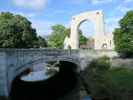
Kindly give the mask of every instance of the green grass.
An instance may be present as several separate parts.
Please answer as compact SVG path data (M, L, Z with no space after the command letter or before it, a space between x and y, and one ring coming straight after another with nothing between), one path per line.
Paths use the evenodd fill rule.
M112 80L114 84L115 85L119 87L129 89L133 89L133 69L121 68L112 68L111 70L111 74Z
M0 96L0 100L9 100L7 98L3 97Z

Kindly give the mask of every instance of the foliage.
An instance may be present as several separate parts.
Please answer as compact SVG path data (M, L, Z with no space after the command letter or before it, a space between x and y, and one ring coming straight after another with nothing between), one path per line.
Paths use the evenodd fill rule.
M37 35L36 30L31 26L31 22L24 17L20 15L13 15L12 13L6 12L2 12L0 15L0 48L28 48L39 47L43 44L40 45L38 42L39 39L39 43L40 41L40 36L38 39Z
M105 57L101 57L103 58L96 59L91 62L85 70L82 75L83 79L84 80L81 80L86 82L85 87L86 90L89 91L92 96L93 97L97 100L99 100L98 98L102 98L100 100L101 100L105 97L109 97L110 98L104 100L132 100L133 98L133 79L133 69L129 68L123 68L123 66L119 68L120 67L115 68L111 67L111 66L109 62L109 58Z
M113 83L118 87L130 89L133 89L133 84L132 86L133 82L133 69L123 68L112 68L110 72L111 72L112 80L113 78Z
M79 39L80 45L85 45L86 44L88 39L84 36L81 30L79 30L78 34L79 32Z
M63 48L63 46L64 40L66 36L70 37L70 28L65 28L65 26L58 24L53 26L52 25L52 29L53 31L49 37L48 42L49 46L55 48ZM86 44L87 40L87 38L83 36L82 32L83 31L79 30L79 37L80 45L85 44Z
M46 39L40 36L38 36L38 42L37 42L39 47L43 48L41 47L47 47L48 45L46 40L44 40Z
M101 57L101 58L93 60L88 66L84 73L85 73L84 76L85 79L88 86L89 87L87 87L89 91L90 89L90 92L92 96L92 97L99 98L105 98L110 96L111 80L111 78L109 72L110 67L109 58L107 57Z
M71 32L70 28L67 28L65 31L66 36L70 37L70 32Z
M88 40L83 34L81 30L79 28L78 32L79 36L79 45L85 45L86 44ZM66 29L65 33L69 38L70 34L70 28L69 28L67 29Z
M127 56L128 57L133 56L133 11L128 11L124 17L119 21L120 27L120 28L115 29L114 34L114 39L115 47L116 51L123 55L123 56Z
M31 26L31 24L26 18L19 15L13 15L12 13L6 12L7 13L3 12L0 15L0 47L3 48L24 48L22 47L28 48L33 47L35 42L37 39L36 33L35 28L34 30Z
M120 67L122 68L117 67L119 68L111 68L110 71L112 80L113 88L112 88L114 92L111 93L113 94L111 94L113 98L113 100L132 100L133 98L132 94L133 92L133 85L132 87L133 81L133 69L126 68Z
M52 29L53 31L49 37L48 42L49 46L53 48L63 48L63 43L66 35L65 32L65 27L62 25L57 24L57 25L52 26Z

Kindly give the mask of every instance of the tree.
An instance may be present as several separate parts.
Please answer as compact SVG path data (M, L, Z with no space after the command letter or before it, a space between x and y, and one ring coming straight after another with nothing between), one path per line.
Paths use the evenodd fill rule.
M78 32L79 36L79 44L82 45L86 44L88 40L83 34L81 30L79 28ZM69 38L70 36L70 31L71 31L69 27L68 29L66 29L65 33Z
M52 29L53 31L49 37L48 41L48 45L53 48L63 48L63 43L66 36L65 31L66 28L62 25L58 24L53 26L52 25Z
M63 48L63 46L64 40L66 36L70 37L70 32L71 34L70 30L71 32L70 28L66 28L65 26L57 24L57 25L52 26L52 29L53 31L49 37L48 42L49 46L55 48ZM86 43L88 39L84 36L83 35L81 30L79 30L79 37L80 45L86 44Z
M114 34L114 39L115 47L116 51L122 55L126 56L124 57L129 57L133 56L133 11L128 11L124 17L119 21L120 27L120 28L115 29Z
M46 39L40 36L38 36L38 42L37 42L39 47L47 47L48 45L46 40L44 40Z
M78 34L79 32L79 44L81 45L85 45L86 44L88 39L84 36L81 30L79 30Z
M84 78L80 81L83 81L86 90L89 91L92 97L96 99L93 100L108 100L110 99L106 99L110 97L112 82L109 70L111 66L109 61L110 61L108 57L104 56L105 57L101 57L97 59L95 59L89 64L88 65L86 69L83 69L85 70L81 73L81 77Z
M0 48L29 48L38 47L38 39L36 31L33 27L32 29L31 22L29 21L24 17L20 15L13 15L12 13L6 12L2 12L0 15Z

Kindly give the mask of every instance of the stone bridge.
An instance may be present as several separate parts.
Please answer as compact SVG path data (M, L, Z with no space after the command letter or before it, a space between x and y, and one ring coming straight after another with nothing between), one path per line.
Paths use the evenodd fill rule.
M80 70L80 65L82 65L83 67L82 61L84 60L80 55L78 50L74 50L70 51L68 50L50 49L0 49L0 95L3 96L7 96L8 98L10 91L12 82L16 76L25 70L25 69L30 68L36 65L37 64L41 64L52 61L65 61L73 63L77 65L77 71Z

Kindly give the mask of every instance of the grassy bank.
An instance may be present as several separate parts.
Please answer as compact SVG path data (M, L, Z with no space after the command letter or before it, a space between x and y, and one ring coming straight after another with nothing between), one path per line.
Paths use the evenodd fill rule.
M113 68L111 69L110 70L110 74L112 82L112 90L111 88L112 92L111 94L113 98L113 99L110 100L133 100L133 69L123 68Z
M111 64L110 63L109 58L105 57L103 57L98 59L97 59L91 62L85 70L81 76L83 77L86 84L84 85L86 89L87 90L89 91L92 97L94 97L95 100L133 100L133 69L128 68L124 68L123 66L119 68L112 68Z
M117 85L116 86L128 89L133 89L133 69L123 68L113 68L110 70L113 84Z
M0 96L0 100L7 100L7 98Z

